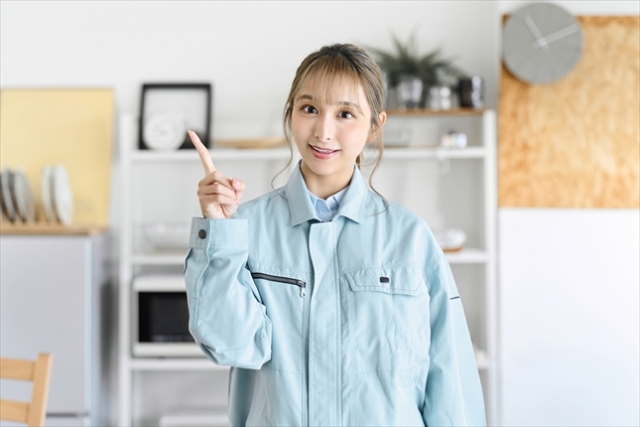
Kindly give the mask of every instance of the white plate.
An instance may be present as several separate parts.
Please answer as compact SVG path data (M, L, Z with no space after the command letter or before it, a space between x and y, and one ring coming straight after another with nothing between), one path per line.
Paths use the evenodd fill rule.
M25 174L24 168L20 167L14 172L13 187L13 192L15 200L15 207L20 218L26 223L32 222L36 220L36 206L34 197Z
M6 218L13 222L17 221L17 216L15 211L11 193L12 181L12 171L8 168L4 168L1 174L2 178L1 180L2 196L1 198L2 210Z
M57 220L53 207L52 194L52 169L50 165L46 165L42 167L41 180L41 193L43 206L46 219L49 222L56 222Z
M2 182L3 178L3 174L1 172L0 175L0 216L3 223L8 220L9 220L8 216L5 214L5 210L3 196Z
M52 194L54 211L59 221L65 225L69 225L72 223L73 215L73 196L66 168L62 165L56 165L52 171Z

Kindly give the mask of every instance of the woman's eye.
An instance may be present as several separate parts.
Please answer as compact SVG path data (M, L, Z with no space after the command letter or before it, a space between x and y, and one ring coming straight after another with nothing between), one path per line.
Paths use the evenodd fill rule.
M304 106L303 106L302 110L306 113L314 114L318 112L317 111L314 106L306 105Z
M350 118L354 117L352 113L348 111L343 111L339 114L341 118Z

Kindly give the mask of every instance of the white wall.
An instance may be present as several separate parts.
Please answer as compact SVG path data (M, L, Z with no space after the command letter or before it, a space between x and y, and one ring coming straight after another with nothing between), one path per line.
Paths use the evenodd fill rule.
M2 86L103 86L115 88L118 111L137 113L140 83L155 81L211 81L214 85L213 132L216 137L260 136L278 129L284 103L297 66L306 55L328 43L349 42L385 48L391 48L391 30L405 40L413 27L418 26L417 41L424 52L442 45L445 55L458 58L457 64L468 72L487 77L488 104L495 106L497 77L497 35L495 5L491 2L188 2L50 2L27 3L2 1L0 77Z
M569 425L640 426L639 360L639 260L640 218L638 210L501 209L499 215L502 371L502 424L509 426L554 426ZM578 15L639 15L640 1L559 1L553 2ZM514 12L528 1L498 1L499 14Z
M500 249L501 301L503 424L509 426L557 426L568 425L639 426L639 338L640 228L640 213L636 210L500 209Z
M562 0L556 1L542 0L538 0L539 3L552 3L562 7L576 15L631 15L640 13L640 3L634 0L601 0L597 1L591 0ZM499 13L509 13L513 12L524 5L533 2L520 0L503 0L497 1Z

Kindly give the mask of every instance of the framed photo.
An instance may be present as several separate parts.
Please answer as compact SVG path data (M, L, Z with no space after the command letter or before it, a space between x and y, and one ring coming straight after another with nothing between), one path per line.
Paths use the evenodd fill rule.
M211 123L212 85L208 83L154 83L152 84L143 84L142 89L140 107L138 148L162 151L169 151L181 149L194 149L186 130L193 130L199 137L206 147L210 147Z

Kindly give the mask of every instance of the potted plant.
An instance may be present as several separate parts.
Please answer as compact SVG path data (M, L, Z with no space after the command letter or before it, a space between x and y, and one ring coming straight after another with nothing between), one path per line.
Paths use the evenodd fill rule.
M442 49L438 48L423 55L419 54L415 40L415 32L412 32L405 44L396 35L392 34L394 50L388 51L371 47L367 48L377 57L377 62L384 74L389 87L395 89L397 93L399 108L416 108L424 106L426 96L422 95L428 92L429 88L438 86L449 87L456 85L459 78L467 77L467 73L455 66L451 59L442 57Z

